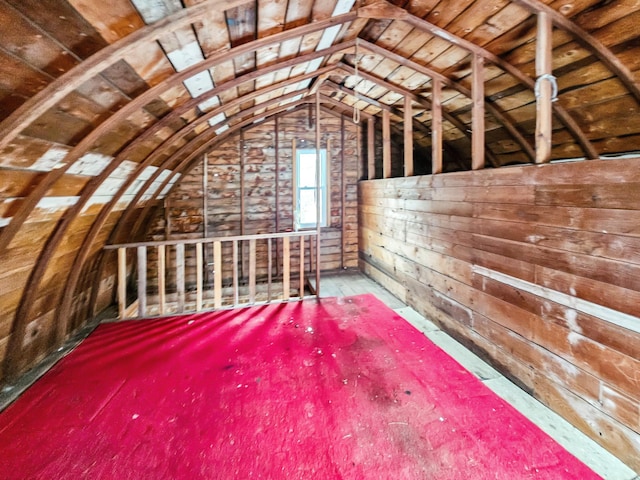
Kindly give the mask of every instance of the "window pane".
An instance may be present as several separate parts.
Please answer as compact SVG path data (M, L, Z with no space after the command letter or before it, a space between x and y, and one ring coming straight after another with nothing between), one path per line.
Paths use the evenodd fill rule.
M299 221L300 225L315 225L316 223L317 212L316 199L316 190L300 190L299 202Z
M299 187L316 187L316 172L317 168L316 163L316 157L315 153L300 153L299 158Z

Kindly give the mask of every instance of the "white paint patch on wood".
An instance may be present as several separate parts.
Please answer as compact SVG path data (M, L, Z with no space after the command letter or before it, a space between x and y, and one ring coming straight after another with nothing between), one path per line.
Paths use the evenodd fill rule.
M210 126L215 126L221 123L225 120L225 115L222 113L219 114L214 116L210 118L208 122Z
M165 196L173 186L179 179L181 176L180 172L174 175L174 176L167 184L163 190L158 197L158 199L161 199L165 197Z
M28 168L29 170L48 171L58 168L63 164L64 159L68 153L68 149L57 146L53 146L40 157Z
M229 129L229 125L227 124L226 124L221 127L215 130L216 134L219 135L225 131Z
M635 332L640 333L640 318L573 296L551 289L480 266L473 265L473 272L527 292L549 300L570 308L601 319L615 325Z
M69 168L68 172L69 174L89 176L98 176L109 164L114 159L112 157L96 153L87 153L79 159Z
M333 17L344 14L350 11L354 4L355 4L355 0L338 0L332 14Z
M191 42L178 49L168 52L167 56L174 67L178 72L182 71L190 67L203 61L204 57L199 44L194 36L194 41ZM194 98L214 88L213 80L208 70L204 70L184 81L184 85L191 95Z
M215 96L199 104L198 107L202 113L206 112L220 105L220 101L218 96Z
M183 8L180 0L131 0L134 5L142 17L146 24L150 24L155 22L177 12Z
M79 196L58 196L56 197L43 197L38 203L36 208L47 212L53 213L61 209L65 209L73 205L78 202Z

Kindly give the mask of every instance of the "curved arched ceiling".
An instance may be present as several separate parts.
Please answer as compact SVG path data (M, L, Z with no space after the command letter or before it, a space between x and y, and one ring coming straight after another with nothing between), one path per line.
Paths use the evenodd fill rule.
M536 113L534 90L537 12L545 12L553 22L553 71L558 80L559 100L555 102L552 158L591 158L640 150L640 3L623 1L563 0L544 3L537 0L428 0L356 2L352 0L182 0L0 0L1 57L0 88L0 168L1 172L0 251L6 266L30 235L34 238L28 258L20 260L10 278L15 288L4 295L15 300L3 313L14 316L12 332L23 333L28 320L38 315L34 293L57 264L69 235L83 235L80 250L63 255L74 286L89 253L104 244L117 224L164 195L204 152L234 132L317 99L327 108L339 112L361 110L363 118L378 117L387 109L397 127L402 128L405 96L410 98L416 143L429 146L433 80L441 82L446 149L469 163L470 153L472 59L484 58L484 100L487 166L533 162ZM68 312L74 288L63 297L60 316ZM29 225L44 225L34 237ZM58 328L62 339L66 327Z

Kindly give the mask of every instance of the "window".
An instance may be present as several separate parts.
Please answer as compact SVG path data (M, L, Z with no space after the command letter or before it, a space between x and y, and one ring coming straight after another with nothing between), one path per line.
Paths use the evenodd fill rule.
M295 195L295 217L296 229L301 229L316 228L318 209L317 201L318 189L316 183L316 178L318 170L317 157L317 151L314 149L301 149L296 151L295 185L294 183ZM327 214L328 198L327 179L326 150L320 149L320 183L319 187L320 205L320 226L323 227L327 226Z

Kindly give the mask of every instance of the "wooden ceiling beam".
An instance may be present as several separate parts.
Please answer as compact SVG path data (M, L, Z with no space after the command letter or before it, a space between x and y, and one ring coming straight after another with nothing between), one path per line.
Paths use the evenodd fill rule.
M362 39L358 39L358 46L391 60L399 64L431 78L440 80L443 84L452 88L471 99L472 95L470 89L440 73L428 67L411 60L376 44ZM497 105L485 99L485 107L506 130L533 162L535 161L535 151L531 144L522 134L502 110Z
M454 34L423 19L406 12L400 19L418 30L431 34L449 42L472 53L480 56L489 61L511 75L529 89L533 91L535 86L534 80L516 67L480 46ZM598 152L574 119L569 115L567 111L556 102L553 107L555 113L576 141L581 147L587 158L594 159L599 157ZM365 9L362 13L359 9L359 15L364 16L361 18L369 18ZM388 2L385 0L377 0L376 4L380 5Z
M640 84L634 79L634 75L614 53L597 39L568 18L549 6L538 0L513 0L518 4L535 14L544 13L550 17L553 24L562 29L572 34L577 42L590 52L612 72L616 75L634 97L639 104L640 102Z
M432 104L430 100L424 97L418 95L400 86L389 82L363 70L359 70L358 75L363 78L379 85L389 90L402 95L407 96L412 100L430 110ZM449 113L442 109L442 116L459 130L471 141L471 136L469 129L465 124ZM494 167L498 167L499 163L493 153L485 145L485 155ZM340 67L350 75L355 75L355 68L341 61Z
M215 65L247 52L253 51L271 44L275 44L321 30L328 27L348 22L356 18L355 13L350 13L325 20L307 24L266 37L252 41L213 55L201 62L172 76L138 96L119 110L89 133L72 149L67 153L61 166L47 173L41 180L22 201L20 206L9 223L0 233L0 251L5 249L41 199L56 181L60 179L72 165L88 151L101 136L110 131L117 122L122 121L139 109L156 98L166 89L176 85L196 74Z
M149 43L157 40L166 34L190 25L205 18L209 14L214 2L216 10L224 11L247 3L251 0L209 0L182 10L159 21L135 31L99 51L58 78L37 94L28 100L8 117L0 123L0 151L13 141L21 131L47 111L88 80L98 75L103 71L139 48L140 43Z

